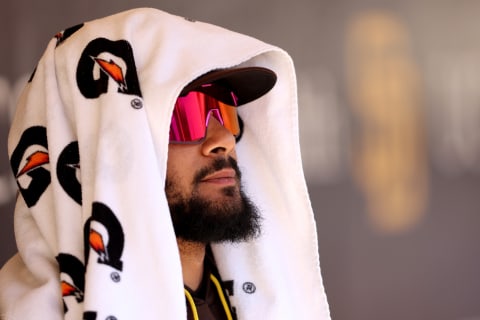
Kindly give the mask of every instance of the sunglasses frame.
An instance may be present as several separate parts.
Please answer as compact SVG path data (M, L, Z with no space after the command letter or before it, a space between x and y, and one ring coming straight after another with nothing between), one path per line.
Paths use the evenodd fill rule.
M229 96L229 100L236 104L237 98L233 92L224 87L213 84L205 84L198 88L189 92L185 95L179 97L176 102L172 114L169 137L169 143L176 144L199 144L203 142L207 135L208 125L212 116L218 120L235 138L237 142L242 134L243 124L236 109L238 107L227 103L223 102L215 97L214 93L218 92L225 97L225 95ZM197 139L191 140L177 140L171 138L176 135L178 137L191 135L196 130L193 130L203 128L203 136ZM188 118L188 108L195 108L191 110L198 111L197 116L200 114L204 116L199 119ZM190 128L189 121L201 121L202 125ZM198 110L203 107L203 111ZM191 101L185 100L190 98ZM190 106L186 105L190 102ZM227 121L230 124L226 125ZM177 130L177 133L172 133Z

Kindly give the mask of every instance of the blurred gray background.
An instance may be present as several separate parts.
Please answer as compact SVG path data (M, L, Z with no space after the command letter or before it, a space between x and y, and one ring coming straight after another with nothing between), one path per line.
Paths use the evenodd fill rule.
M6 138L15 100L51 37L59 31L79 23L126 9L143 6L155 7L176 14L222 26L282 47L290 53L296 64L299 88L301 137L306 175L317 222L322 271L333 320L480 320L480 314L480 140L480 2L471 0L392 0L388 1L354 0L239 1L227 0L188 1L184 0L147 1L105 0L62 1L58 0L2 0L0 20L0 266L15 252L12 219L16 189L10 172L6 150Z

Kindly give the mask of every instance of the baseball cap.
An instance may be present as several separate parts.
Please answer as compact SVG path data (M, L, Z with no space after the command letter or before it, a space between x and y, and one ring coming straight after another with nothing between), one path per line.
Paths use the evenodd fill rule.
M276 75L272 70L262 67L247 67L226 69L222 69L211 71L197 78L187 85L182 91L180 96L183 96L192 91L197 91L202 92L215 98L226 104L240 106L257 99L271 90L275 84L277 79ZM232 91L235 95L234 99L228 91ZM228 90L217 90L220 86ZM206 84L216 84L212 86Z

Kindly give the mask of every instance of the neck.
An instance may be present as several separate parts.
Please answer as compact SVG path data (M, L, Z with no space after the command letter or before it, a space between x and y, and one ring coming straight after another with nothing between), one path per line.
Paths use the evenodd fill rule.
M177 242L179 250L182 268L182 272L184 284L193 290L197 290L200 285L203 276L206 245L202 243L188 241L183 239L177 238Z

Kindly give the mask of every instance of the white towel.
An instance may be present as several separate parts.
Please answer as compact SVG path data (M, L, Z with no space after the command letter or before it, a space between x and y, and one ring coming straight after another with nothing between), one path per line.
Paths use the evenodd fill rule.
M186 307L179 254L164 191L170 117L176 98L183 87L198 76L214 69L244 66L262 66L274 70L279 78L272 92L238 109L245 124L244 134L237 146L238 161L243 174L246 192L260 208L263 219L263 232L259 238L241 244L217 244L212 247L218 267L238 319L331 319L321 277L314 219L301 164L297 118L296 80L292 60L283 50L255 39L208 24L190 20L153 9L143 8L128 11L66 29L51 40L19 101L9 138L11 164L21 192L15 210L15 228L18 252L0 271L0 317L5 320L62 319L132 320L137 319L186 319Z

